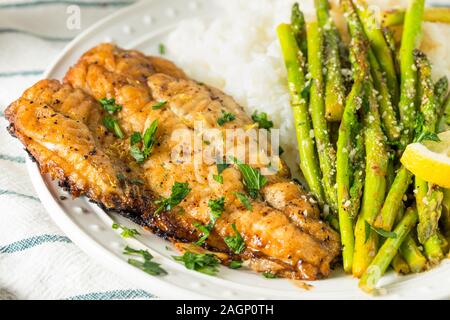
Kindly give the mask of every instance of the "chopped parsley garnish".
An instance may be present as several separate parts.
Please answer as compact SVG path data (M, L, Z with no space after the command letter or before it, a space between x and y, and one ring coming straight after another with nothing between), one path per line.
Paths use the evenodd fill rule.
M437 134L433 132L429 132L425 131L427 132L421 132L418 136L416 142L420 142L428 140L431 141L439 142L440 140Z
M268 181L266 177L262 175L258 169L255 169L248 165L240 162L234 157L234 162L238 167L243 176L243 181L245 185L250 196L254 199L258 198L258 193L262 188Z
M239 254L243 252L245 248L245 244L243 239L241 235L237 229L235 224L233 222L232 227L233 231L234 229L235 235L233 236L229 236L224 238L224 240L227 245L234 253Z
M238 269L242 267L242 263L244 262L241 261L231 261L229 265L229 268L234 269Z
M208 206L210 209L210 220L208 224L206 225L202 225L198 223L194 223L194 225L198 230L202 232L202 236L196 243L196 245L202 245L207 238L209 237L210 233L214 227L217 220L220 217L224 210L224 207L225 197L221 197L217 199L214 199L216 200L210 199L208 202Z
M219 175L227 168L229 167L229 164L225 163L217 163L217 170Z
M142 179L134 178L135 179L131 179L130 182L131 184L138 185L144 185L144 181Z
M170 198L158 200L154 203L160 206L158 208L155 212L155 214L159 214L162 211L168 211L175 207L177 205L188 195L191 190L188 183L186 181L185 183L175 182L173 186L172 187L172 192Z
M213 175L213 179L217 182L221 184L223 184L223 176L221 175Z
M397 238L397 234L394 232L387 231L383 229L379 228L377 228L371 225L366 221L365 222L365 241L366 243L369 238L372 230L374 231L381 236L385 238Z
M158 49L159 49L159 53L162 55L165 55L166 51L165 45L162 43L160 43Z
M135 132L131 135L130 140L131 147L130 148L130 152L133 158L139 163L141 163L145 161L151 153L154 145L156 142L156 133L158 126L158 121L154 120L151 124L146 130L143 137L139 132ZM142 143L141 149L137 144Z
M167 104L167 101L161 101L152 106L153 111L154 110L158 110L160 109Z
M251 211L253 210L253 207L250 201L246 195L242 193L238 192L235 192L234 194L245 207L247 209Z
M223 110L222 109L222 114L220 118L217 119L217 122L219 126L223 126L224 124L232 121L236 119L236 116L234 114L227 112Z
M113 223L112 225L112 229L116 230L120 229L122 230L121 235L124 238L133 238L137 235L141 235L140 234L136 229L131 229L121 225L117 223Z
M120 172L116 174L116 176L119 181L124 181L126 178L124 174Z
M271 272L264 272L262 273L263 277L264 277L268 279L272 279L277 278L277 275Z
M113 115L115 112L120 111L122 110L122 106L115 103L115 99L113 98L109 99L105 98L103 98L99 100L99 101L105 111L106 111L111 115Z
M140 255L144 260L143 262L139 260L133 259L132 258L128 259L128 263L138 268L151 275L164 275L168 272L159 266L161 265L152 261L153 257L147 250L140 250L134 249L128 246L125 248L123 253L127 255Z
M267 113L264 112L258 113L258 111L255 111L252 115L252 120L256 123L257 123L259 128L268 130L272 128L273 126L273 122L268 119Z
M223 176L221 174L225 169L229 167L229 164L225 163L217 163L217 169L218 173L217 175L213 175L213 179L217 182L221 184L223 184Z
M428 140L438 142L441 141L436 133L424 130L425 119L422 113L419 113L417 116L415 126L415 133L414 142L420 142Z
M103 123L104 125L109 131L114 133L118 138L123 139L124 137L124 135L116 119L110 116L105 116L103 119Z
M187 269L193 270L209 275L215 275L218 271L218 267L220 263L219 259L213 254L198 254L189 252L185 252L182 256L174 256L173 258L177 261L179 261L183 263Z

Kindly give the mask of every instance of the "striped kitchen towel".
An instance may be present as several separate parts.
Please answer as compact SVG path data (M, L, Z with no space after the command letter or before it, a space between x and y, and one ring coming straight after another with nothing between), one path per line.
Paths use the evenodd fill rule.
M89 257L74 245L50 219L32 187L25 165L25 153L21 145L7 133L6 128L8 124L4 116L4 111L8 104L19 97L22 92L42 77L44 70L56 57L70 40L93 23L113 12L136 1L133 0L79 0L75 1L63 0L19 0L13 1L1 0L0 6L0 184L0 299L148 299L155 298L152 294L138 288L98 265ZM70 28L66 27L71 5L76 5L81 11L80 25L74 25Z

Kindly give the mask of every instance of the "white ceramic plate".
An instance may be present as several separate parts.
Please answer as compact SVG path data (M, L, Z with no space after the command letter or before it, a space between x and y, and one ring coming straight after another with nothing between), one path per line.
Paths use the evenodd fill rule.
M84 198L73 199L46 176L41 176L37 167L33 162L28 161L27 165L34 186L43 204L59 227L82 249L109 269L138 286L162 298L171 299L206 299L210 298L225 299L356 299L373 298L363 293L358 289L356 280L337 271L329 279L308 283L314 286L309 290L302 289L297 283L283 279L265 279L260 275L247 270L232 270L222 266L217 278L188 270L171 257L179 254L170 243L159 238L119 216L107 214ZM82 53L101 42L112 41L125 48L135 48L150 54L156 54L158 46L163 40L166 34L181 20L195 16L214 16L216 12L211 1L205 0L165 0L163 1L144 1L120 11L95 25L74 40L48 70L46 74L48 78L61 79L69 67L76 62ZM415 276L397 276L393 272L384 277L380 283L387 291L377 298L396 299L421 298L430 299L450 298L450 264L448 260L438 267L426 273ZM163 277L153 277L127 263L127 257L121 253L126 244L138 248L147 248L163 266L168 271L168 275ZM111 228L113 220L129 227L138 228L142 235L136 239L122 239L118 233Z

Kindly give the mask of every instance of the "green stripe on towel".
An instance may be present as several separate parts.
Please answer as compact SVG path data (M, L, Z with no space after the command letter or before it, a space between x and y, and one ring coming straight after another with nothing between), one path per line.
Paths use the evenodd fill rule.
M52 243L56 242L67 243L71 243L71 241L67 236L55 235L45 234L43 235L30 237L30 238L20 240L4 246L0 246L0 253L11 253L23 251L46 243Z
M79 295L67 298L67 300L119 300L140 299L144 298L148 299L152 298L156 298L155 296L143 290L137 289L131 289L127 290L116 290L101 292L96 292Z

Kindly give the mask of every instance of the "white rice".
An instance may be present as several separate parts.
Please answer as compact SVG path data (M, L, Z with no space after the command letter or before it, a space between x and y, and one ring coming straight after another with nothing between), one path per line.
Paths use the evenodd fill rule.
M216 87L234 97L238 103L244 106L249 115L256 110L266 112L280 130L281 143L285 151L284 158L296 173L298 160L297 144L289 101L290 97L287 88L286 73L275 30L279 23L289 21L291 6L294 0L218 0L218 6L222 8L220 16L211 21L195 19L182 22L169 36L166 43L168 57L182 68L193 78ZM425 39L422 46L434 64L435 76L450 75L450 59L447 54L449 50L450 26L439 24L425 23L424 30ZM301 8L308 18L315 15L311 0L308 1L299 1ZM391 8L400 1L382 1L369 1L382 9ZM338 17L338 24L345 23L342 18Z

